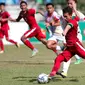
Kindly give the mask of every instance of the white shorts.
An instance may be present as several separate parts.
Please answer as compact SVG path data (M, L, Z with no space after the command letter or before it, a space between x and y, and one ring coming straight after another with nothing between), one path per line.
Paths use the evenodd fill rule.
M61 35L63 34L53 34L48 40L60 41L64 41L63 42L65 41L65 37L63 36Z

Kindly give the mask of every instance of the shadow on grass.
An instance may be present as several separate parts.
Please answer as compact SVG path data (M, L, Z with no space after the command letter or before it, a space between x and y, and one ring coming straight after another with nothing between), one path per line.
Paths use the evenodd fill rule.
M77 79L72 79L68 81L72 82L79 82L79 80Z
M55 77L49 82L58 82L62 81L69 82L67 81L72 82L79 82L79 79L85 77L85 76L74 76L76 77L72 76L70 77L64 78L64 79L60 77ZM19 76L17 77L16 77L11 78L17 81L25 81L33 83L33 82L37 82L37 77L34 76L30 77L32 76L28 77L24 76Z
M16 77L11 78L17 81L27 81L32 82L37 81L37 78L32 76L32 77L19 76L17 77Z

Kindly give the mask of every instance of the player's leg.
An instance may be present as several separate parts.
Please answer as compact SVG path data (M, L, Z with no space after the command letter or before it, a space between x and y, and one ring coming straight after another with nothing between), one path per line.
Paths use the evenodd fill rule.
M0 38L0 49L1 47L0 53L4 53L4 46L2 38Z
M33 51L32 54L32 56L35 56L38 51L32 44L28 39L29 38L34 37L36 32L36 28L32 29L31 29L25 32L23 36L21 37L21 41L28 47Z
M85 49L80 42L76 42L76 48L75 46L76 50L76 54L83 58L84 60L85 58Z
M55 76L56 72L58 72L58 71L60 67L61 62L66 61L68 61L73 55L71 52L66 49L67 50L63 51L64 52L60 54L56 57L54 65L50 74L50 76Z
M71 58L69 61L65 62L63 62L63 67L62 71L56 73L56 74L62 76L60 77L66 78L67 77L67 73L71 62Z
M0 53L4 53L4 47L3 40L4 34L2 30L0 30Z
M57 73L60 67L61 62L65 61L64 60L64 55L63 57L60 53L56 58L54 62L54 65L51 72L49 76L52 77L56 75L56 71Z
M9 30L4 30L4 34L6 38L7 41L17 46L18 47L20 47L19 43L9 38Z
M41 30L40 30L35 37L45 45L47 44L46 35L41 32Z
M58 42L55 35L53 35L48 39L47 44L47 48L52 50L57 54L58 54L57 49L57 44ZM58 46L58 48L59 48L59 47Z
M74 64L80 64L82 61L83 60L79 57L81 56L75 55L76 61ZM80 41L81 43L82 41L82 36L80 32L78 32L77 37Z
M80 64L82 61L83 60L79 57L81 56L75 55L76 61L74 64Z

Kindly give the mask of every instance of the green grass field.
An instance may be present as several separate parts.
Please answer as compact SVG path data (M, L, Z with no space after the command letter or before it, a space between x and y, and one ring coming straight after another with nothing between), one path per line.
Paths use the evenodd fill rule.
M38 75L41 73L44 73L49 74L53 65L53 60L54 60L56 56L52 51L48 50L47 50L45 46L41 44L35 45L39 50L39 52L35 57L31 58L30 59L31 55L31 50L25 46L23 44L19 49L14 46L5 46L5 52L4 54L0 54L0 85L39 85L36 80ZM74 65L74 63L75 59L73 58L72 57L72 62L70 66L69 72L68 73L68 77L64 79L59 76L56 75L54 81L53 79L50 83L44 84L47 85L84 85L85 83L85 61L84 59L82 63L78 65Z

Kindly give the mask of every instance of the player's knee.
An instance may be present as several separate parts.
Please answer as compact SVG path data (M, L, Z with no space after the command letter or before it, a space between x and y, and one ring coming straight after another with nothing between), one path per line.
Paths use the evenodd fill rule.
M48 49L51 49L51 47L52 49L51 44L47 43L47 45L46 45Z
M9 41L9 38L6 38L7 41Z
M23 42L26 40L22 35L21 40Z

